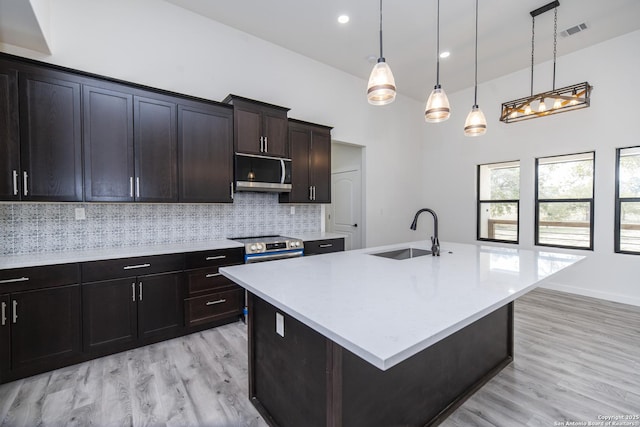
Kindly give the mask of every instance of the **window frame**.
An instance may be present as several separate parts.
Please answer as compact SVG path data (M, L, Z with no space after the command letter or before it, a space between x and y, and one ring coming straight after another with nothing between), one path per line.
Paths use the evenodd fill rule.
M538 246L582 250L594 251L594 210L595 188L595 173L596 155L595 150L582 152L556 155L537 157L535 159L535 202L534 237L534 245ZM583 155L584 154L592 154L593 158L592 189L590 198L545 199L539 199L539 161L542 159L566 157ZM540 203L589 203L589 246L581 246L559 245L544 243L540 243L539 239L540 229Z
M620 246L621 244L621 222L622 202L635 202L640 203L640 197L620 197L620 160L621 151L627 149L640 148L640 144L639 146L621 147L616 149L615 180L615 195L614 240L614 252L616 253L634 255L640 255L640 251L635 251L621 250Z
M510 161L504 161L478 164L476 167L476 179L477 183L476 188L477 194L476 201L476 239L479 241L515 244L519 244L520 230L520 199L502 199L498 200L492 199L482 199L481 196L481 167L485 166L518 162L519 176L520 178L521 164L521 160L512 160ZM481 237L481 207L483 203L516 203L516 213L517 217L516 222L516 240L512 240L496 239ZM520 180L519 178L518 188L520 191Z

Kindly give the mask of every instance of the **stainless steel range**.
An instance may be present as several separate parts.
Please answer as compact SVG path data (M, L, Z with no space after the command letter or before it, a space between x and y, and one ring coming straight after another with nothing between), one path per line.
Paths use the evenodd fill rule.
M245 244L245 264L281 259L300 257L304 255L304 245L303 240L289 237L272 235L270 236L261 236L236 238L230 239Z

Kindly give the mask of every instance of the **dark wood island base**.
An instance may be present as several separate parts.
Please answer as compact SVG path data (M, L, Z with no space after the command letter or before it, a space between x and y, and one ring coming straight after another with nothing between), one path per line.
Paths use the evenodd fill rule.
M288 315L256 296L249 293L248 337L249 341L249 397L268 423L274 427L374 427L429 426L437 425L483 385L513 360L513 301L394 366L383 371ZM276 312L284 316L284 337L276 332Z

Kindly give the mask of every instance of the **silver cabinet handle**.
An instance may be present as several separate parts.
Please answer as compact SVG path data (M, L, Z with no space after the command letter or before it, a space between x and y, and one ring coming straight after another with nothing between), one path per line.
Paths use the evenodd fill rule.
M1 325L4 326L6 325L7 318L6 317L6 304L7 303L3 302L1 304Z
M136 197L139 198L140 196L140 178L138 177L136 177Z
M316 186L313 186L313 199L315 202L316 198Z
M221 276L221 273L209 273L211 274L207 274L206 273L205 278L210 278L214 277Z
M134 197L133 190L134 185L133 184L133 177L130 177L130 197L132 198Z
M263 151L268 152L268 137L265 136L264 138L265 146L265 150Z
M29 281L29 278L27 277L19 277L21 278L16 278L10 279L0 280L0 284L13 283L20 282Z
M143 281L139 282L139 301L143 301Z
M27 196L28 194L28 175L26 171L23 171L23 181L24 185L23 192L24 196Z
M129 270L133 269L146 268L151 266L151 264L147 263L143 264L134 265L124 266L123 269L125 270Z
M217 255L219 256L214 256L206 257L206 261L217 260L221 259L225 259L226 257L226 255Z
M264 152L264 138L262 135L260 138L260 152Z
M15 325L17 322L17 317L18 319L17 312L17 306L18 304L16 300L13 300L13 316L12 321Z
M221 299L214 301L210 301L206 302L206 306L209 306L224 303L226 302L226 299Z
M132 300L133 302L137 301L135 299L135 283L132 283Z
M234 193L233 186L233 182L231 182L230 185L230 194L232 201L234 198Z
M18 174L17 170L13 170L13 192L14 196L18 195L18 181L17 183L18 178Z
M321 244L320 243L319 248L326 248L331 247L334 245L332 244Z
M309 200L313 200L313 197L312 186L309 186Z

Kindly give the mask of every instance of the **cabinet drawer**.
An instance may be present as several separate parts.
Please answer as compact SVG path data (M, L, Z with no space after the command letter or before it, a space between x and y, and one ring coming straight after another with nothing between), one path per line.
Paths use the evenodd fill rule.
M224 287L235 286L234 282L224 276L218 272L218 267L212 267L210 268L206 268L188 271L187 276L188 280L187 284L189 296L191 296L205 292L211 292Z
M187 269L191 269L207 267L229 266L230 265L242 264L244 260L243 247L232 248L217 250L193 252L186 254L185 267Z
M194 326L241 314L244 306L244 290L240 288L226 291L185 299L185 323L189 326Z
M80 282L80 278L78 264L65 264L24 268L4 270L0 270L0 293L5 293L28 289L34 289L46 287L53 287L65 285L76 284Z
M305 255L312 255L335 252L344 251L344 238L338 238L336 239L330 239L311 241L305 241L304 243Z
M83 282L87 282L129 277L166 272L179 271L184 269L184 256L181 254L172 254L168 255L162 255L143 257L127 258L86 262L81 265Z

